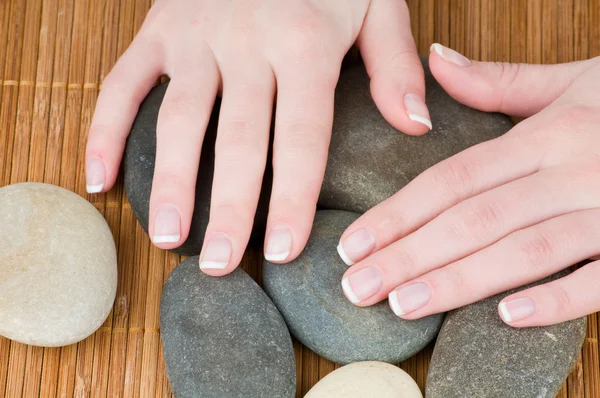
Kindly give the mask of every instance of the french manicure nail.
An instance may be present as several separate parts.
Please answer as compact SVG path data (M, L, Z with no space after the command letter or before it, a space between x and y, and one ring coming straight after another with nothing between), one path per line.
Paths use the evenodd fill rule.
M230 261L232 250L231 240L221 233L220 235L216 235L209 240L206 245L200 262L200 269L223 269L227 267Z
M437 43L433 43L429 51L434 51L442 58L459 66L468 66L472 63L470 60L454 50Z
M372 267L366 267L342 279L342 288L348 300L355 304L365 300L377 292L382 287L382 279L380 271L376 268Z
M288 257L292 249L292 244L293 240L291 232L289 228L282 226L272 228L267 240L264 256L267 261L283 261Z
M507 301L504 301L499 304L499 311L502 318L506 323L510 323L524 319L534 314L535 310L535 303L530 298L525 297Z
M343 240L337 247L338 254L348 267L356 263L355 262L360 260L372 252L375 247L375 240L372 233L368 230L363 228L356 231Z
M421 96L411 93L407 93L404 98L404 103L405 109L409 118L414 121L426 125L430 131L432 126L428 109L424 101Z
M390 293L388 297L389 304L393 311L397 316L401 316L421 308L427 304L431 298L432 293L428 284L420 282L416 282L405 286L400 287Z
M104 187L105 183L106 175L106 171L104 163L102 159L98 157L94 156L89 158L86 167L86 191L91 194L92 193L97 193L101 192Z
M174 243L180 241L180 222L181 224L180 216L176 208L170 205L163 205L156 211L154 227L154 232L152 240L154 244L167 243Z

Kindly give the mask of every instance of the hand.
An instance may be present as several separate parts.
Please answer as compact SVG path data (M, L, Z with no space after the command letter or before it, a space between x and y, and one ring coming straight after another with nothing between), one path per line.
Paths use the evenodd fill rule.
M347 229L341 238L340 251L356 263L346 273L342 283L347 298L360 306L368 306L387 298L395 313L405 319L414 319L460 307L501 292L542 279L572 265L600 254L600 57L582 62L550 66L472 62L450 49L434 44L430 60L432 73L450 95L466 105L485 111L496 111L528 118L502 137L474 146L430 168L393 196L366 213ZM503 299L498 313L506 323L516 327L549 325L576 318L600 310L600 262L591 262L564 278L519 292Z
M374 0L285 1L275 0L162 0L154 5L139 33L104 81L90 130L86 156L86 182L89 193L108 191L115 182L126 139L139 105L160 75L167 74L171 80L158 117L156 162L150 205L149 233L154 244L165 249L175 248L185 241L189 232L202 141L214 100L220 90L223 97L219 122L210 216L201 258L201 268L212 276L230 273L240 262L250 235L266 162L271 116L275 93L277 106L273 160L274 176L264 256L274 262L289 262L301 252L308 238L324 173L332 125L334 93L343 57L356 41L361 51L371 78L372 94L380 110L389 122L406 133L415 135L427 132L430 127L429 114L423 99L425 95L424 76L411 33L407 7L404 1Z

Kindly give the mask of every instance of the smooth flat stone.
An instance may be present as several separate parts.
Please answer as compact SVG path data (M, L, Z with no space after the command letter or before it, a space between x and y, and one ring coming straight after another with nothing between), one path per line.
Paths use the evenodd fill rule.
M25 344L52 347L68 345L83 340L97 330L107 318L115 299L117 283L117 256L112 234L105 220L92 204L74 193L52 185L37 183L21 183L0 188L0 335Z
M296 389L296 366L291 338L282 317L267 296L255 282L240 267L225 277L210 277L198 270L198 257L191 257L177 266L165 283L161 300L161 336L168 377L175 396L179 398L196 397L210 398L239 397L294 397Z
M554 398L571 371L578 357L586 334L587 324L585 317L553 326L530 328L513 328L503 323L498 314L497 307L502 298L525 288L520 288L484 300L448 313L436 343L430 364L425 395L429 398L460 398L465 397L498 398ZM566 275L562 273L542 282Z
M343 294L340 281L347 267L337 254L336 247L342 233L359 215L355 213L332 210L317 211L311 235L306 248L297 259L285 265L272 264L265 260L263 271L264 288L282 314L292 334L306 346L318 354L336 363L343 364L360 361L378 361L397 363L415 354L434 338L443 320L443 315L436 315L413 321L403 320L395 316L386 301L364 308L357 307L348 301Z
M398 367L386 363L371 361L366 362L359 362L344 366L334 371L318 382L307 394L304 398L424 398L417 384L408 374Z
M480 112L461 105L444 92L426 67L427 98L434 128L431 132L421 137L413 137L402 134L388 124L377 109L370 95L370 82L363 65L359 65L343 70L336 90L333 132L325 177L318 204L320 208L364 212L396 192L419 174L431 166L473 145L500 136L513 126L509 118L503 115ZM124 158L125 187L135 215L144 229L148 232L148 215L156 149L156 123L160 105L167 87L165 83L152 90L141 106L128 140ZM217 101L207 130L202 152L196 190L195 206L190 234L185 243L172 251L186 255L197 255L200 251L209 216L214 157L214 147L220 101ZM255 220L254 239L262 239L266 220L273 169L267 164L261 198Z

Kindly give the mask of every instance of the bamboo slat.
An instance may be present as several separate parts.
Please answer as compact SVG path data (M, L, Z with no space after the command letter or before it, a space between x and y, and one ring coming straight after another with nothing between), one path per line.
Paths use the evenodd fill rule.
M105 194L86 195L85 191L84 150L99 88L118 58L127 48L142 24L153 0L0 0L0 172L0 186L23 181L41 181L62 186L87 198L105 217L114 236L118 253L118 289L113 310L101 328L86 340L63 348L41 348L23 345L0 337L0 397L92 397L96 398L123 397L172 397L166 374L160 340L160 294L163 283L182 257L155 248L136 221L123 189L123 178L120 174L114 189ZM411 15L411 28L420 53L427 55L433 41L450 46L477 60L547 63L568 62L600 55L600 0L407 0ZM582 354L558 397L600 398L599 317L595 314L589 317L588 331ZM297 397L301 397L317 382L338 367L294 341L297 364ZM424 389L433 343L400 365ZM241 266L260 284L262 280L260 247L249 250Z

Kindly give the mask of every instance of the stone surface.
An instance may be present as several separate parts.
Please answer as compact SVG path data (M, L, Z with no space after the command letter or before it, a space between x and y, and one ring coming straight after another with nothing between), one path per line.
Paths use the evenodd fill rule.
M481 112L467 107L453 100L434 79L429 70L425 58L426 98L434 130L420 137L401 134L385 121L371 97L369 77L363 67L350 68L342 73L336 90L335 115L326 173L319 200L319 207L327 209L338 209L363 213L378 203L395 193L422 172L441 161L471 146L497 137L508 131L513 125L511 119L504 115Z
M369 79L362 65L356 65L343 71L336 92L335 113L332 138L325 178L319 201L319 208L363 212L393 194L420 173L440 161L475 144L500 136L512 127L512 122L504 115L484 113L466 107L451 99L436 82L426 67L427 99L434 127L433 131L421 137L412 137L399 133L384 120L370 96ZM148 223L148 207L153 176L156 147L156 122L159 108L167 86L166 82L152 90L140 108L139 113L133 125L124 157L126 191L134 212L143 228L147 231ZM219 105L217 100L204 142L196 190L196 198L191 232L186 242L173 252L189 255L199 254L208 220L212 182L215 137ZM268 206L272 169L267 165L263 190L255 223L255 238L262 239Z
M398 367L385 363L372 361L355 363L341 367L328 375L317 383L307 394L304 398L423 398L421 392L417 384L408 374Z
M291 337L280 314L264 292L244 271L238 268L233 273L219 278L207 276L198 269L198 257L191 257L177 266L168 279L163 290L161 302L161 334L164 354L169 380L176 397L180 398L193 397L219 398L228 397L294 397L296 388L296 368Z
M395 316L385 301L370 307L362 308L355 306L346 299L341 289L341 279L347 267L337 254L336 247L342 233L359 215L355 213L332 210L317 211L312 232L305 250L297 259L286 265L277 265L265 261L263 271L264 288L281 312L292 334L305 345L318 354L340 364L371 360L396 363L412 356L434 338L442 322L443 316L437 315L414 321L406 321Z
M448 313L437 340L430 366L427 381L426 394L427 398L449 398L470 397L493 398L554 398L569 374L579 355L586 333L586 317L552 326L531 328L513 328L503 323L499 317L497 307L501 299L522 288L504 293ZM565 275L561 273L553 278Z
M50 347L68 345L86 338L102 325L109 313L115 298L117 282L117 257L112 234L102 215L87 201L74 193L59 187L38 183L21 183L0 188L0 335L25 344Z

